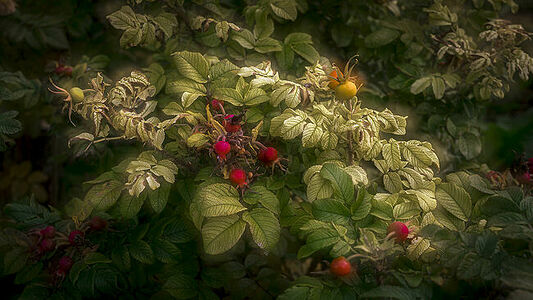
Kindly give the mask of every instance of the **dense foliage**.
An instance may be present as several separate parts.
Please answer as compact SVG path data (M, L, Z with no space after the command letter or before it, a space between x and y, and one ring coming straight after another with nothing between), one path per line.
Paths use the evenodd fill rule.
M533 298L533 157L533 114L530 82L533 71L529 33L520 22L518 6L513 0L409 0L351 1L273 0L59 1L0 0L0 134L2 210L0 232L2 281L13 299L149 298L154 299L362 299Z

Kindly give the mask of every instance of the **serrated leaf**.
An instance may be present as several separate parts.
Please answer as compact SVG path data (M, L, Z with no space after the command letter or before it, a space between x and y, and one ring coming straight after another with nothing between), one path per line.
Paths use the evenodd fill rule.
M359 220L363 219L370 213L372 206L372 200L373 196L367 192L365 188L361 187L358 191L357 198L352 204L350 208L353 220Z
M328 198L332 196L334 191L332 186L330 182L318 174L312 177L307 186L307 199L310 203L317 199L323 199Z
M410 202L404 202L394 206L393 213L393 215L394 219L399 220L405 220L410 219L420 214L422 212L421 211L419 207L416 203Z
M335 196L346 203L350 203L354 198L354 187L353 182L351 176L336 164L330 163L325 163L320 171L320 176L325 179L329 181L333 187Z
M281 128L281 136L285 139L292 139L300 135L303 131L305 127L306 123L304 118L298 115L297 116L293 116L285 120Z
M276 214L280 214L280 204L278 199L275 194L270 191L264 186L255 185L249 189L245 195L245 199L249 199L251 202L249 203L257 202L267 209Z
M123 193L119 200L118 206L122 216L125 218L131 218L137 215L145 201L147 194L145 193L140 194L138 197L131 195L127 193Z
M160 187L157 189L153 191L149 192L149 199L151 206L154 210L157 214L158 213L162 212L166 205L169 197L171 185L167 183L162 183Z
M412 84L410 89L411 93L415 94L415 95L420 93L430 86L432 77L428 76L427 76L416 80L413 84Z
M187 299L195 297L198 293L198 284L196 280L192 277L188 276L184 274L178 274L172 276L168 278L166 282L163 286L163 290L167 292L173 297L177 299Z
M221 183L217 183L204 187L199 190L196 198L198 202L201 212L204 217L211 217L232 215L247 209L239 202L239 193L235 188L230 185Z
M84 199L85 202L96 210L107 210L116 203L120 196L125 185L121 182L116 180L111 180L103 183L93 186L87 193Z
M235 215L228 215L230 216L225 216L208 219L204 226L202 228L202 234L203 242L206 253L214 255L223 253L230 249L238 242L246 227L246 223L237 216Z
M395 40L399 35L399 32L395 30L387 28L382 28L372 33L365 38L365 45L370 48L377 48L388 44Z
M479 137L472 133L467 132L460 136L457 142L458 147L460 151L468 160L472 159L476 157L481 153L482 147Z
M129 252L131 256L132 257L140 262L145 264L149 264L153 263L154 259L154 255L152 250L149 244L148 245L145 241L139 240L133 244L129 246Z
M321 127L320 127L313 123L307 123L303 131L302 138L302 146L305 147L315 147L319 142L323 132Z
M208 79L209 65L208 61L199 53L192 52L186 51L179 52L173 53L173 58L177 68L180 73L185 77L199 83L206 83Z
M276 15L281 18L293 21L296 19L297 15L297 10L296 3L293 1L281 0L274 0L270 5L271 8L275 15Z
M271 212L263 208L255 208L251 210L243 213L242 219L250 225L250 230L254 241L259 247L264 249L271 250L277 243L279 239L280 231L280 227L279 222L275 215Z
M333 222L337 224L345 225L349 223L350 213L349 209L340 201L332 199L317 199L312 203L313 211L313 215L319 220L325 222Z
M445 208L449 212L453 215L460 219L464 221L468 221L472 211L472 205L471 201L470 196L464 189L452 183L444 183L437 186L436 191L436 196L437 202Z

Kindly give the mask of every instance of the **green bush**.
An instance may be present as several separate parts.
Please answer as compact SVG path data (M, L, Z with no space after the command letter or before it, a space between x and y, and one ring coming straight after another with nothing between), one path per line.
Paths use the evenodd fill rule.
M10 287L7 298L30 299L136 298L165 299L362 299L533 298L533 159L527 160L515 153L531 151L533 114L526 100L533 62L527 51L531 35L523 26L507 20L521 15L514 0L306 1L273 0L167 1L30 1L0 0L0 57L0 145L4 166L0 179L3 210L0 228L2 283ZM512 127L504 126L507 118L516 121Z

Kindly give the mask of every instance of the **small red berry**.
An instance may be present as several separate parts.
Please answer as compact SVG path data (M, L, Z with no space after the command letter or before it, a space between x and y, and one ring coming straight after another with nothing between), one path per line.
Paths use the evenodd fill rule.
M40 235L44 237L45 238L52 238L56 235L55 234L56 231L54 226L47 226L47 227L41 230L40 231Z
M211 104L211 108L215 111L221 111L221 106L223 106L224 102L221 100L214 99L209 103Z
M91 229L96 231L101 230L107 227L107 221L102 218L98 216L94 216L94 217L90 219L88 224Z
M227 154L229 153L231 149L231 145L228 142L224 141L219 141L213 146L215 151L220 158L225 159Z
M247 184L246 183L247 175L245 171L241 169L233 169L230 173L229 177L231 182L234 184L239 185L237 186L242 187Z
M393 232L397 242L400 243L406 240L409 233L409 229L408 228L404 223L397 221L389 225L388 229L388 233L389 233Z
M69 271L73 264L73 259L67 256L62 256L64 257L61 257L58 263L58 269L65 272L65 273Z
M530 175L531 174L533 174L533 157L529 158L527 165L528 165Z
M267 148L260 151L258 157L259 160L264 163L268 165L270 165L274 163L274 162L278 160L278 152L275 148L271 147L267 147Z
M336 258L331 262L330 266L330 270L334 275L339 276L343 276L348 275L350 272L351 274L352 266L349 261L347 261L345 257L341 256Z
M75 231L70 232L68 239L69 241L72 245L76 244L76 243L78 239L82 239L84 237L84 233L78 230L73 230Z
M47 239L43 239L39 245L39 249L41 253L43 253L51 251L55 248L55 243L53 240Z
M60 74L61 74L65 71L65 67L62 65L58 65L54 70L55 73L59 75Z

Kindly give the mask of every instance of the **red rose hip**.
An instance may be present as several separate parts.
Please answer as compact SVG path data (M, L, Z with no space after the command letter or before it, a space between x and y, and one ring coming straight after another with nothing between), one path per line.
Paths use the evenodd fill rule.
M58 263L58 266L59 270L64 271L65 273L69 271L73 264L73 259L67 256L62 256L64 257L61 257Z
M330 270L334 275L339 276L343 276L347 275L351 273L352 267L350 263L345 257L341 256L336 258L331 262L330 266Z
M84 235L84 233L78 230L73 230L69 235L68 239L70 243L71 244L73 245L77 243L78 240L83 239Z
M267 147L266 149L263 149L259 152L258 159L262 162L267 165L271 165L272 164L278 160L278 152L275 148L271 147Z
M242 187L247 184L246 183L247 176L245 171L241 169L233 169L230 173L229 177L231 182L234 184L240 186L238 187Z
M51 251L55 248L55 243L53 240L47 239L43 239L39 245L39 249L41 253L43 253Z
M227 154L229 153L231 149L231 145L228 142L224 141L218 141L213 147L218 156L222 159L225 159Z
M224 102L221 100L214 99L209 103L211 104L211 108L216 111L221 111L221 107L223 106Z
M394 233L394 237L395 237L398 243L402 242L406 240L409 233L409 229L408 228L404 223L397 221L389 225L388 229L388 233Z
M47 227L41 230L40 231L40 235L44 237L45 238L52 238L56 235L55 234L56 231L54 226L47 226Z

